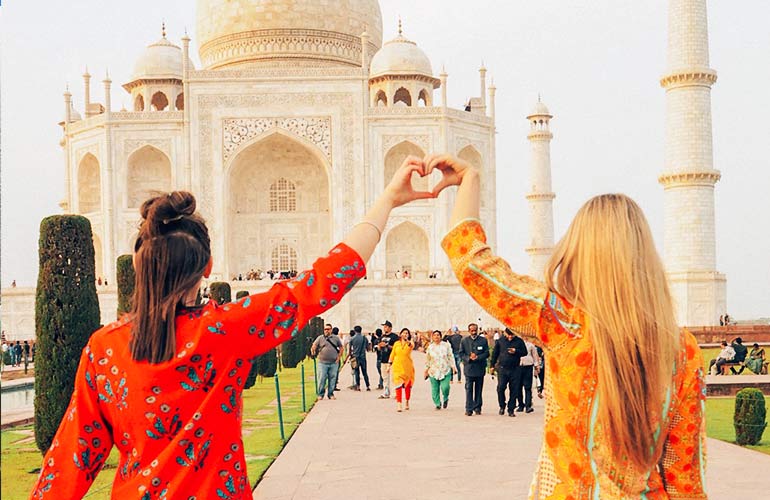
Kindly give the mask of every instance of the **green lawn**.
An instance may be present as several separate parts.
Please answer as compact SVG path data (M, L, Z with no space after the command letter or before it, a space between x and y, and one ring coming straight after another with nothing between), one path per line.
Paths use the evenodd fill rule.
M284 446L279 431L274 378L259 380L254 387L244 392L243 434L247 468L252 485L256 484ZM35 446L32 425L2 431L0 442L2 450L2 476L1 495L3 500L20 500L28 498L37 476L37 471L41 464L42 456ZM285 369L279 374L285 434L287 441L307 414L302 411L300 366L294 369ZM96 479L85 498L96 500L109 500L117 463L117 453L114 448L104 469ZM306 405L308 412L315 401L312 360L306 360L305 365Z
M730 443L735 443L735 432L733 424L733 419L735 404L735 397L713 397L707 399L706 403L707 429L707 435L712 438L718 439ZM767 428L759 444L755 446L746 446L746 448L755 450L770 455L770 432Z

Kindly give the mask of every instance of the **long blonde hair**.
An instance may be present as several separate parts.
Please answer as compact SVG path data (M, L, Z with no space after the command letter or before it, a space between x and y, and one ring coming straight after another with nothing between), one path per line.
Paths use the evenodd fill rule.
M613 456L618 460L627 459L637 467L648 469L656 463L661 454L666 433L660 430L665 427L664 401L672 383L673 367L679 347L679 334L664 268L655 247L649 226L639 206L627 196L620 194L607 194L592 198L578 212L565 235L557 245L546 269L547 285L584 312L587 316L597 376L598 418L613 446Z

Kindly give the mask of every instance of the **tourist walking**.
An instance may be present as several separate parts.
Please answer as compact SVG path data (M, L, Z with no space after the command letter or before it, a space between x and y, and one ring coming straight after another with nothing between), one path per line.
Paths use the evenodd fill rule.
M111 498L218 498L224 490L231 499L251 496L242 435L242 390L239 381L247 378L250 368L249 360L294 337L313 317L321 315L366 275L365 265L375 249L392 209L415 199L432 197L430 193L416 193L411 186L411 174L425 175L421 162L411 157L406 160L359 224L354 225L342 242L293 280L276 282L269 291L245 297L237 302L220 306L213 300L202 306L194 305L202 278L210 276L213 264L208 230L190 193L175 192L151 198L140 207L141 223L134 249L135 288L131 314L93 333L82 353L70 405L46 454L31 497L38 499L81 499L105 463L114 444L117 448L118 472L112 485Z
M379 343L376 347L377 358L381 365L383 376L383 381L384 391L379 397L379 399L386 399L390 398L391 390L391 364L390 357L393 347L400 337L396 333L392 331L392 324L388 319L381 325L384 331Z
M318 336L313 343L311 347L311 354L317 361L317 371L318 375L317 392L319 399L324 399L325 394L330 399L336 399L334 394L342 349L342 344L338 337L332 335L332 324L325 324L323 334Z
M507 413L509 417L515 417L516 399L520 392L521 378L520 359L527 354L526 343L511 330L506 328L503 336L495 342L490 360L490 373L496 373L498 378L497 387L499 410L499 415L505 415L507 406ZM506 388L509 392L506 405Z
M462 334L459 333L459 328L455 324L445 337L444 340L449 342L452 348L456 371L457 378L457 382L461 383L461 359L460 352L461 342L463 338Z
M492 252L479 216L480 178L483 174L463 160L445 155L426 157L427 174L439 169L443 176L433 189L437 193L451 185L459 185L450 223L451 230L441 242L460 284L490 315L542 346L548 358L548 370L543 445L529 497L533 499L558 498L704 498L704 399L703 360L694 336L677 325L665 271L646 220L639 206L625 195L612 194L593 197L579 210L562 240L555 246L545 272L545 283L512 271L508 264Z
M13 366L20 366L22 357L23 348L20 342L17 340L13 347Z
M477 415L481 414L483 400L482 395L484 378L486 374L487 362L489 355L488 341L485 337L479 334L478 324L472 323L468 325L469 336L462 339L460 353L464 367L465 375L465 385L466 397L465 412L467 416Z
M450 390L450 383L456 370L454 363L454 357L452 353L451 345L447 342L442 341L442 332L436 329L432 334L431 342L426 349L425 368L425 378L429 378L431 383L432 397L436 409L447 408ZM443 404L441 398L443 395Z
M371 350L375 353L376 367L379 379L376 389L381 391L383 388L383 379L382 375L381 360L377 348L378 344L379 344L383 334L382 329L377 328L372 335L371 340Z
M532 413L534 410L532 406L532 394L533 376L537 376L536 371L539 366L539 360L536 349L533 343L525 339L526 353L520 360L520 386L517 394L518 412L526 411L526 413Z
M403 328L400 333L400 338L393 346L389 359L396 393L397 411L400 412L404 409L409 410L410 408L409 404L411 397L411 392L414 382L414 367L411 355L414 345L411 339L411 331L407 328Z
M357 391L361 391L361 375L363 374L364 381L366 386L366 391L370 391L370 383L367 368L367 362L366 355L368 342L366 337L362 332L362 326L356 326L351 330L350 351L351 366L354 371L354 384L349 388Z

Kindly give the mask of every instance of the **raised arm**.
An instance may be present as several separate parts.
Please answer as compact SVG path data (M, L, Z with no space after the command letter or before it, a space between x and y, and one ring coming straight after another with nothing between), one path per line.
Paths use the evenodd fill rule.
M580 335L582 317L579 312L556 294L549 292L544 283L527 276L514 273L506 261L493 253L487 242L485 233L479 219L479 172L464 161L447 155L425 157L428 174L437 168L444 176L433 192L437 192L449 185L459 185L457 196L451 219L453 226L441 243L449 258L459 282L474 299L489 313L510 328L547 348L553 345L558 345L570 337Z

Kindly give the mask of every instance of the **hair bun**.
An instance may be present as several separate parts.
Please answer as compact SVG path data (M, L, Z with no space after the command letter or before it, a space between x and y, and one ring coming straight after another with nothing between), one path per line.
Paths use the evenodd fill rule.
M169 204L172 211L176 212L176 215L188 216L195 213L196 205L195 197L190 193L186 191L175 191L167 194Z

